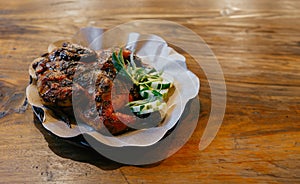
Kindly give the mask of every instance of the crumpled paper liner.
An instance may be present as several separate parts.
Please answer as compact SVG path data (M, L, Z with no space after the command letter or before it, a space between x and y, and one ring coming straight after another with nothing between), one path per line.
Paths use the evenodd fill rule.
M170 48L162 38L155 35L142 35L138 33L130 33L120 30L109 31L104 33L102 29L89 27L87 28L83 28L69 41L98 50L121 46L125 45L136 53L142 60L144 62L154 67L158 70L164 72L164 74L174 79L175 90L173 94L167 101L168 108L166 116L160 126L156 127L138 130L130 132L117 136L105 136L95 131L87 125L77 125L70 128L66 123L61 120L54 117L50 109L46 108L42 103L37 90L35 82L35 76L30 64L29 72L34 81L26 88L26 90L28 101L31 105L42 109L45 114L39 114L40 119L44 127L51 132L56 135L63 138L69 138L77 136L81 134L88 135L103 144L114 147L135 146L148 146L154 144L164 137L167 131L171 129L177 122L181 116L186 105L189 100L197 96L200 86L199 78L186 68L185 57L177 53L174 49ZM63 41L59 41L49 45L48 52L52 51L55 47L60 46Z

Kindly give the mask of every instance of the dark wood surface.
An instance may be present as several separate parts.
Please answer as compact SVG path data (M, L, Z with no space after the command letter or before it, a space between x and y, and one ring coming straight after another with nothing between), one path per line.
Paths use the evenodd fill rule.
M138 1L130 0L125 2L117 1L44 1L32 0L24 1L10 0L0 2L0 157L0 183L173 183L300 183L300 10L300 2L296 0L275 1L271 0L233 1L229 4L227 0L212 1L181 1L177 0L155 1ZM210 107L210 90L206 77L200 68L188 62L188 66L197 74L201 81L201 89L199 95L201 102L201 112L198 125L190 140L174 155L160 163L148 166L126 166L109 160L92 151L88 151L51 137L34 118L31 107L22 106L25 99L25 88L28 83L28 66L34 58L45 52L49 43L57 40L69 38L82 27L95 26L108 29L131 20L144 19L169 19L183 25L200 35L209 45L222 66L227 87L227 106L223 124L211 145L201 152L198 148L200 139L209 117Z

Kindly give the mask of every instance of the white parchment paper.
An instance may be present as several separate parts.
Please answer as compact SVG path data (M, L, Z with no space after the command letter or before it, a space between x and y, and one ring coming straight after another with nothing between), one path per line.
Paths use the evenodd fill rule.
M81 134L88 134L100 142L106 145L115 147L132 146L147 146L157 143L165 134L165 133L175 125L181 116L188 101L198 95L200 86L200 82L196 75L187 69L186 64L185 57L181 55L169 46L162 38L155 35L141 35L138 33L130 33L122 32L117 35L114 33L103 34L103 30L98 28L83 28L77 33L71 41L91 48L97 50L106 49L112 46L125 46L135 51L142 61L154 67L159 71L163 71L166 76L174 79L175 90L173 94L167 102L168 108L166 116L161 125L157 127L133 131L117 136L106 136L99 133L86 126L77 126L70 129L66 124L66 123L51 116L48 109L42 105L34 83L28 86L26 90L29 103L34 106L42 108L45 113L42 124L47 129L59 137L67 138L74 137ZM58 45L61 41L51 44L48 49L50 51ZM123 38L118 40L118 37ZM31 67L29 69L32 73Z

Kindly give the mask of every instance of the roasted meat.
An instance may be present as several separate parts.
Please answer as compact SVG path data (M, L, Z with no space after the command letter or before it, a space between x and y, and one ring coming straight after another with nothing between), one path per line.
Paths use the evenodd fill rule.
M80 121L89 125L96 130L105 134L111 134L116 135L132 129L127 125L140 124L143 117L136 117L125 104L129 101L141 99L137 88L127 81L116 79L117 72L112 61L112 50L104 50L97 53L94 51L76 44L67 43L63 43L61 47L54 49L52 52L44 54L33 63L32 67L35 71L37 79L37 86L39 94L45 105L57 110L67 107L71 107L74 111L72 111ZM141 60L135 55L134 59L138 65L141 65ZM122 52L125 59L129 57L129 51ZM160 119L159 113L153 113L156 120ZM75 100L72 101L72 95L75 95Z
M56 49L49 53L43 55L34 62L32 67L35 71L37 78L37 87L40 95L43 101L46 105L55 106L72 106L72 81L78 65L81 63L97 62L97 56L96 52L90 49L81 46L76 44L63 43L62 47Z

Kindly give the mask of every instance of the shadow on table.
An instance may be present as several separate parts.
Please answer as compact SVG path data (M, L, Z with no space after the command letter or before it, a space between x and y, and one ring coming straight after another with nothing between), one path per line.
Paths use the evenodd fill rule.
M126 165L111 160L103 156L93 149L88 146L86 146L82 144L82 140L84 140L83 136L79 136L75 138L70 139L66 139L60 138L54 135L50 132L45 129L42 125L38 118L34 115L34 123L36 127L44 136L44 137L48 143L49 148L57 155L61 157L71 159L77 161L91 164L100 168L104 170L114 170ZM156 163L142 166L137 166L140 167L146 168L150 167L154 167L160 164L160 162Z
M181 117L175 126L167 132L165 136L160 141L153 145L142 147L109 148L103 147L102 151L105 153L109 153L112 158L118 158L115 160L120 160L119 156L126 155L129 163L138 163L134 165L139 165L143 162L145 158L154 160L162 160L170 156L183 146L192 134L198 122L199 114L199 102L196 97L187 104ZM104 170L112 170L117 169L125 165L106 158L90 147L86 140L82 135L72 138L64 139L66 138L59 138L44 128L38 118L34 116L35 125L44 136L50 149L59 156L81 162L89 163L98 167ZM138 166L144 168L158 166L162 161L153 164Z

